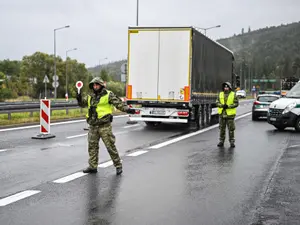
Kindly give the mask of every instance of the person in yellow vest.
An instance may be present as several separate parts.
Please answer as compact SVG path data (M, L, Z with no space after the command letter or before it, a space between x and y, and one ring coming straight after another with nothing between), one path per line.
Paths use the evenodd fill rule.
M92 94L87 95L83 97L81 94L77 94L77 100L80 107L88 107L88 112L86 116L87 123L89 124L88 142L89 162L89 166L82 171L85 173L97 173L98 162L99 148L99 141L101 137L104 143L116 169L116 174L119 175L123 172L121 160L119 154L115 145L115 137L112 132L112 128L111 123L113 119L112 114L115 106L119 110L127 113L134 114L136 111L123 104L122 100L113 93L105 88L105 84L101 78L96 77L89 84L89 88L92 90Z
M230 145L233 149L235 146L235 134L234 136L235 128L235 121L234 121L236 114L236 109L239 105L239 101L238 98L233 90L231 84L228 82L226 82L222 84L222 90L224 90L220 92L216 102L218 108L219 120L219 127L220 133L218 147L223 147L226 136L226 126L228 127L229 135L229 139Z

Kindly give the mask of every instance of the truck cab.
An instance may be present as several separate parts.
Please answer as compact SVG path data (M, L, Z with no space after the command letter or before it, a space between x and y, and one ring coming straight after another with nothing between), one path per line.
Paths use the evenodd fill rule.
M291 88L283 97L271 103L268 111L267 118L268 123L272 125L278 129L279 130L283 130L288 127L293 127L296 131L300 132L300 81L298 81L296 85Z

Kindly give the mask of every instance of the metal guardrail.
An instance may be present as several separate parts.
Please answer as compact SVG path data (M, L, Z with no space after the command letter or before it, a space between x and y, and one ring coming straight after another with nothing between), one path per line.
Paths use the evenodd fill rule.
M33 112L39 112L40 110L40 103L34 103L30 104L24 104L4 105L0 105L0 114L8 114L8 120L11 120L12 114L13 113L21 113L30 112L30 117L33 117ZM71 109L80 109L81 114L83 112L83 108L79 107L76 101L76 103L75 103L51 103L51 114L52 116L52 111L59 110L66 110L66 115L68 115L68 111Z

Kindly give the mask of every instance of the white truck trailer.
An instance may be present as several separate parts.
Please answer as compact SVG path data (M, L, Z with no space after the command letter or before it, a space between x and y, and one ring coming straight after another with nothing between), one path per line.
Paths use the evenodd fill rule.
M222 83L228 81L235 87L236 76L233 70L234 57L232 52L223 46L207 37L192 27L129 27L128 32L128 55L126 87L126 103L136 109L136 114L130 116L130 121L143 121L150 126L155 126L161 123L179 123L194 124L198 127L218 123L218 116L215 102Z

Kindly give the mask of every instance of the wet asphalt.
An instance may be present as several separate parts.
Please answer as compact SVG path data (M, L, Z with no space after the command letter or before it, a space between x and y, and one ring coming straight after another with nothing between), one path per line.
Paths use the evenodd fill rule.
M157 149L147 149L151 145L171 139L177 136L182 129L175 130L167 126L155 131L147 129L142 125L129 128L124 128L127 124L115 128L115 132L128 132L117 136L117 142L121 148L124 168L122 176L117 177L112 166L100 169L98 174L84 176L66 183L58 184L51 181L78 171L84 166L87 159L86 146L86 137L70 139L60 139L60 145L49 140L42 145L29 145L27 149L20 150L17 146L10 151L0 153L0 199L26 189L42 191L37 194L0 208L0 224L240 224L250 224L259 219L259 224L263 224L265 208L268 203L265 193L269 193L277 183L270 179L281 173L279 161L288 153L300 156L296 151L297 147L293 147L294 153L290 153L288 146L295 146L295 142L300 136L293 131L278 132L265 121L252 122L250 115L236 121L236 149L230 149L228 143L221 149L216 147L218 140L218 128L212 129L203 133ZM136 156L129 156L128 151L148 150L143 154ZM239 114L243 114L251 109L249 105L239 107ZM100 155L104 162L109 159L103 150ZM285 174L291 174L292 166L289 170L285 170ZM122 149L123 144L127 147ZM261 206L260 211L256 210ZM126 119L121 119L126 123Z

